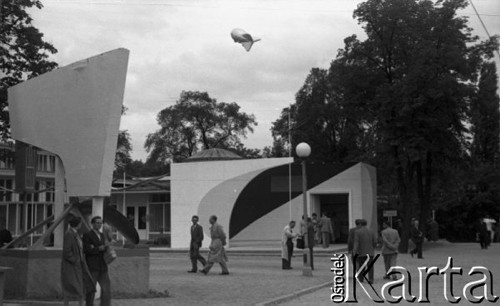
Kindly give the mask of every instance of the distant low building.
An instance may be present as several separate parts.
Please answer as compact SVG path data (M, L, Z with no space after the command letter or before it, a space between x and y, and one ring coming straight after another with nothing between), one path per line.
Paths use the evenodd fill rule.
M155 177L118 179L113 182L111 196L107 202L125 215L136 229L142 242L166 236L173 248L189 248L191 216L198 215L208 237L209 231L208 217L214 214L218 216L218 222L223 225L229 237L229 246L262 245L273 245L280 242L283 227L291 220L300 220L303 213L301 166L291 158L244 159L229 151L218 149L210 149L196 154L183 163L171 164L171 174ZM377 229L376 169L366 163L333 164L313 163L307 165L308 185L308 214L325 212L332 218L337 242L345 242L349 228L354 227L354 219L363 218L369 221L369 227ZM25 203L20 195L15 192L13 147L5 144L0 146L0 225L3 221L15 237L52 215L54 210L54 179L55 155L43 151L37 151L36 193L27 195ZM46 230L47 225L26 239L25 243L29 245Z

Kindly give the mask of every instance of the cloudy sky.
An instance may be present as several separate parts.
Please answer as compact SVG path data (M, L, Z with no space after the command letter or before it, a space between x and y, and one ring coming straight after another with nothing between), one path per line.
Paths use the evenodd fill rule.
M290 0L262 1L208 0L202 1L178 0L42 0L44 9L30 11L34 19L34 23L45 35L45 39L55 45L59 52L52 58L62 66L89 57L121 47L129 49L130 54L124 103L129 110L122 119L121 128L130 131L133 147L132 158L145 160L147 154L143 147L146 135L157 129L156 115L161 109L174 104L182 90L206 91L219 101L238 103L245 112L254 114L258 122L256 129L244 142L248 147L261 149L272 142L270 131L271 124L279 115L281 109L294 101L294 96L312 67L327 68L339 48L343 47L343 39L352 34L364 37L362 30L351 15L360 0ZM473 0L491 35L500 34L500 0ZM247 53L242 46L233 42L229 34L233 28L241 28L262 39ZM484 39L486 34L470 6L463 14L470 16L471 25L477 34Z

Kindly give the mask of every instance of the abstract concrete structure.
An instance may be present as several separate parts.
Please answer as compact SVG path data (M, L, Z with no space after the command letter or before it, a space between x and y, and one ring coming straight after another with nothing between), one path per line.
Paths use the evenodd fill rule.
M12 138L35 146L58 155L64 166L68 196L110 196L112 176L125 84L129 51L125 49L117 49L52 71L9 88L9 109L12 133Z
M301 169L299 164L290 164L294 159L288 158L261 159L218 161L206 161L172 164L171 169L171 244L173 248L188 247L190 219L192 215L198 214L207 236L208 233L208 217L213 214L218 216L218 221L225 229L229 237L229 246L279 243L283 228L291 219L300 220L303 213L301 179ZM367 219L371 228L377 229L376 184L376 171L374 167L363 163L356 164L308 164L308 190L307 194L309 214L325 211L334 216L337 231L336 236L345 240L349 228L354 226L354 219L361 218Z
M9 111L13 139L44 149L57 155L55 187L55 216L61 216L66 196L93 196L93 214L103 216L103 197L110 195L113 168L122 107L129 53L127 49L117 49L112 51L54 70L9 88ZM62 246L63 230L60 226L55 232L55 246Z

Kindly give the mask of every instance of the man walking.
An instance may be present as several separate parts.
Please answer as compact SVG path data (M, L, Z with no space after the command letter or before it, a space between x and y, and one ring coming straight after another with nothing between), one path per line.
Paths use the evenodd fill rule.
M374 278L374 274L373 267L367 271L368 267L371 265L374 258L374 249L377 243L377 238L375 232L367 228L367 224L366 220L362 219L360 228L354 231L354 240L353 253L358 256L357 259L357 266L358 268L362 266L369 257L370 261L363 271L358 275L362 276L358 279L361 283L368 272L369 276L368 279L369 283L373 283Z
M199 218L195 214L192 218L191 235L190 250L189 252L192 265L192 269L187 272L192 273L196 273L198 269L197 265L197 261L200 261L203 266L207 265L206 264L206 260L200 255L200 250L204 236L202 226L198 224Z
M91 219L92 229L83 235L83 249L86 256L86 261L92 277L94 281L98 282L101 288L101 306L107 306L111 305L111 285L108 273L108 266L104 259L104 254L108 248L105 244L105 237L100 231L103 224L102 218L100 216L96 216ZM86 296L86 306L93 305L95 293L90 291Z
M394 229L390 227L385 220L382 225L383 229L381 233L383 245L382 246L382 253L384 260L386 274L383 279L390 279L388 272L391 267L396 266L397 256L399 246L400 242L400 238L398 232ZM397 279L396 275L393 275L393 280Z
M412 222L412 226L410 230L410 235L411 239L415 245L415 248L409 253L412 257L416 254L419 259L423 259L423 254L422 256L423 248L423 234L419 229L419 221L417 220L413 220Z
M209 248L208 260L205 267L200 271L206 275L212 267L214 263L219 263L221 267L222 271L221 275L228 275L229 273L228 269L226 264L227 258L224 248L226 244L226 236L223 230L222 226L217 223L217 216L212 215L209 220L210 225L211 223L210 232L212 241Z
M328 248L330 243L331 235L333 235L333 228L332 226L331 219L327 217L326 213L324 211L320 220L320 225L322 236L323 248Z
M287 270L292 269L291 264L291 260L293 253L293 239L297 237L297 233L293 233L293 228L294 228L296 224L294 220L290 221L288 225L284 227L283 231L282 240L282 249L281 253L282 261L282 269Z

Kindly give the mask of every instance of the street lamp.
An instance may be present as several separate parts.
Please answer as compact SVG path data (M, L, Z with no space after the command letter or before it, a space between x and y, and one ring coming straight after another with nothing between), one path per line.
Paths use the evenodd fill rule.
M310 255L309 249L308 228L307 223L308 219L307 206L307 188L306 165L306 158L310 155L311 151L310 147L307 143L303 142L298 144L296 148L296 153L299 158L301 158L302 170L302 180L303 202L303 213L305 225L304 242L304 257L303 276L312 276L311 260Z

